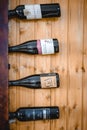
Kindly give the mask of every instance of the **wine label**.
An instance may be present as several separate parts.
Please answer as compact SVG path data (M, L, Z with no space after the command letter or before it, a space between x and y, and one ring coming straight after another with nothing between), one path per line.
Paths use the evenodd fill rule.
M44 109L46 108L42 109L35 110L35 119L37 120L44 119L42 120L49 119L50 119L50 109L48 108Z
M47 119L47 112L45 108L43 111L43 119Z
M42 76L41 78L40 76L41 83L41 87L44 88L53 88L57 87L57 85L56 76L49 76L45 77L47 76Z
M10 119L9 122L9 124L17 122L16 121L16 119Z
M53 39L47 39L43 40L38 40L37 43L38 53L41 54L54 54L54 46Z
M50 109L48 108L44 109L30 109L25 112L25 114L24 118L27 118L24 120L35 120L46 119L50 119Z
M25 9L23 10L24 14L25 15L27 19L41 19L42 17L41 8L39 4L35 4L37 5L25 5Z

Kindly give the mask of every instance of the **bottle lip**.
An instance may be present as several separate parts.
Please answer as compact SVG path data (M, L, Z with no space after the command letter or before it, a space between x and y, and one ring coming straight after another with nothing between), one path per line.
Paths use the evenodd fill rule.
M58 11L59 13L58 15L60 18L61 14L61 10L59 2L58 4Z
M54 118L52 119L58 119L60 115L58 114L60 114L59 109L59 107L55 107L49 110L52 112L50 112L50 116Z
M58 39L54 38L53 40L55 53L59 52L59 43Z
M9 112L9 120L17 118L16 117L16 112Z
M60 78L58 73L56 73L57 85L58 88L60 85Z

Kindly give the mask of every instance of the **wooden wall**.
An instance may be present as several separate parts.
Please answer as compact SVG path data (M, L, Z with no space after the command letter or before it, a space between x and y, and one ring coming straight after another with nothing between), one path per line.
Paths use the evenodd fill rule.
M30 40L34 39L55 38L59 40L60 51L58 54L54 55L43 56L39 55L15 54L9 54L9 62L11 65L9 72L9 80L18 79L29 75L46 72L55 72L59 73L60 77L60 88L54 89L48 90L50 89L44 89L36 90L18 87L9 88L9 111L15 111L17 108L25 106L53 106L55 105L60 107L60 119L57 120L47 121L26 122L22 123L17 121L16 123L10 125L11 130L48 130L87 130L87 101L86 103L87 95L87 40L86 36L87 32L87 0L31 0L9 0L9 9L14 9L17 5L22 4L48 3L56 3L56 2L60 3L61 9L61 18L46 19L40 20L24 21L16 19L9 20L9 45L14 45Z

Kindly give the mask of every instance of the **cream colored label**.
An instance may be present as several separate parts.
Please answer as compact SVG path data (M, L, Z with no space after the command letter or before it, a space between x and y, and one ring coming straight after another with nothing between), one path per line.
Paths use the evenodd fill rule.
M24 14L25 15L27 19L38 19L42 18L41 9L39 4L35 4L37 5L25 5Z
M42 55L43 54L54 54L54 48L53 39L44 39L46 40L41 40Z
M44 76L46 77L41 77L41 87L44 88L50 88L57 87L57 85L56 76L46 76L48 77Z

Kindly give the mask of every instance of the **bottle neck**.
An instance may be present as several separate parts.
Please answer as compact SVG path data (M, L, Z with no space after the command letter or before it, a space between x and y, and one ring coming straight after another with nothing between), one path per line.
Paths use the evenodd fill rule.
M19 45L13 46L8 47L8 51L11 52L20 52L32 54L38 54L37 43L37 41L35 40L31 40L33 41L28 41Z
M13 10L9 10L8 13L8 18L12 18L16 16L16 12L15 9Z
M14 82L13 81L9 81L8 84L9 86L13 86L14 84Z
M16 113L14 112L10 112L9 115L9 120L15 119L16 117Z
M9 81L9 83L8 81L9 86L19 86L23 87L36 89L41 88L40 79L40 77L38 76L28 76L28 77L18 80Z

